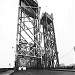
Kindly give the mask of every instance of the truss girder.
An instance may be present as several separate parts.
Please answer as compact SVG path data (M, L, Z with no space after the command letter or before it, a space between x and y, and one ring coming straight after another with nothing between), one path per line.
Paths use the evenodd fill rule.
M17 32L17 37L16 41L17 39L16 48L16 53L15 64L15 68L19 69L17 68L21 67L34 68L38 67L37 68L43 67L44 68L55 68L59 66L59 62L57 48L55 34L53 22L53 18L52 14L50 15L47 13L43 13L41 20L40 17L40 7L38 7L38 3L36 1L32 0L20 0L18 13L18 17ZM41 46L42 40L42 35L43 37L44 48ZM43 25L43 30L41 33L40 29L41 31L41 25Z
M52 15L48 15L48 13L44 13L41 19L41 23L43 26L43 30L44 44L44 48L45 52L44 57L43 63L44 62L46 69L47 67L54 68L59 66L58 54L57 50L56 41L54 29L53 20Z
M42 47L40 45L40 37L39 39L40 35L39 37L40 33L39 34L40 30L39 17L40 11L40 7L36 6L38 7L33 6L33 2L31 6L31 4L29 4L33 1L27 0L20 0L20 2L18 14L18 18L17 31L17 41L16 50L17 48L16 53L16 57L15 66L16 68L21 67L25 67L29 68L32 67L36 67L34 66L38 67L38 64L40 66L38 63L42 64L41 63L41 59L42 57L41 54L42 56L41 51ZM26 35L28 38L29 39L26 39ZM35 14L33 13L32 12L32 11L36 13ZM37 3L36 4L37 6ZM37 10L39 11L36 11Z

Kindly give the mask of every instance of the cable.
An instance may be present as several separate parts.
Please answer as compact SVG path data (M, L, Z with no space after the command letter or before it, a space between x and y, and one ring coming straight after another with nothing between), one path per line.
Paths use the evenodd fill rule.
M61 56L60 57L60 58L64 58L66 56L73 51L71 50L69 50L69 51ZM71 52L70 53L70 51L71 51Z

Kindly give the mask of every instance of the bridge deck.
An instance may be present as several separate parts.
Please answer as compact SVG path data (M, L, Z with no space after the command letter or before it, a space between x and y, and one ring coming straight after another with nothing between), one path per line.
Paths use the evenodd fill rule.
M41 70L34 70L36 69L32 70L33 69L29 70L31 69L24 71L22 71L24 70L15 72L11 75L75 75L75 72L73 71L61 71L49 70L43 70L45 69Z

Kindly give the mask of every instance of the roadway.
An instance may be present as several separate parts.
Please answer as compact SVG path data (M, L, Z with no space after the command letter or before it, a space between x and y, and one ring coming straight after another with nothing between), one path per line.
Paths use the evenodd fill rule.
M73 71L62 71L50 70L45 69L47 70L37 70L33 69L35 70L30 70L22 71L24 70L15 72L11 75L75 75L75 72Z

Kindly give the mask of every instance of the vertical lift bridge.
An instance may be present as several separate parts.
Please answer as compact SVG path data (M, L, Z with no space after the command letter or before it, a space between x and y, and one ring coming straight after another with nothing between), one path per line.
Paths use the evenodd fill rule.
M53 21L53 17L47 13L43 13L41 20L40 17L40 8L37 1L35 0L20 0L19 2L18 17L17 32L17 37L16 48L15 63L15 67L16 71L19 67L34 68L53 68L58 67L59 64L58 55L56 43L54 28ZM42 41L41 35L42 37L43 35L44 41L44 51L41 45ZM43 33L41 33L40 28L41 30L41 25L44 25L42 26L43 28ZM28 38L26 37L27 35L28 37Z

